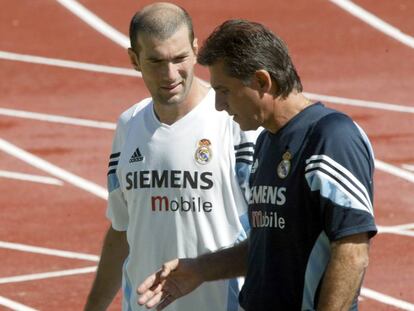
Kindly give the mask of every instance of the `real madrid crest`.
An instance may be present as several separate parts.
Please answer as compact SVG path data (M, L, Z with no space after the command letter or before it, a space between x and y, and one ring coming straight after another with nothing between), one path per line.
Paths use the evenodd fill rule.
M202 139L198 142L198 146L195 153L195 160L200 164L206 164L210 161L212 157L211 144L210 140L206 139Z
M291 162L292 156L290 152L288 151L286 151L283 155L282 157L283 159L279 164L277 167L277 174L279 178L283 179L287 177L290 171L291 167Z

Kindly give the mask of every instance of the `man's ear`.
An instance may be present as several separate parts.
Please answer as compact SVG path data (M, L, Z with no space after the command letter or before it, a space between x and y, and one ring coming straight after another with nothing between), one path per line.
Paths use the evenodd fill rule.
M192 48L195 56L197 57L198 51L198 39L196 38L195 37L192 44Z
M131 63L135 70L140 71L141 71L139 61L138 55L135 52L135 51L130 48L127 49L128 53Z
M268 71L261 69L262 70L257 70L254 74L254 80L259 92L262 94L271 92L273 81Z

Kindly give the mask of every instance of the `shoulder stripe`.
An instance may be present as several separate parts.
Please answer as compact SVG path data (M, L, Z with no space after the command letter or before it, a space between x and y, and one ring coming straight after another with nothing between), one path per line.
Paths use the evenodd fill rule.
M312 191L320 191L321 196L327 198L333 202L337 204L346 208L351 208L355 209L362 210L372 215L374 214L368 207L359 200L351 193L344 188L343 185L329 175L317 170L305 174L306 179L308 184Z
M108 167L115 166L113 165L118 165L118 161L119 163L118 159L117 161L113 161L109 162L109 163Z
M249 165L251 165L254 163L252 162L254 161L243 158L237 158L236 161L236 163L245 163Z
M314 173L317 173L319 178L329 180L337 186L341 186L344 192L351 196L361 204L363 205L368 212L372 214L371 202L366 200L366 199L359 190L350 183L341 179L341 177L333 171L328 169L320 168L316 168L312 170L308 170L305 176L310 176ZM332 192L335 192L335 189L332 189ZM336 196L336 193L331 194Z
M249 151L240 151L236 152L235 156L238 157L245 156L249 156L253 157L254 153L255 152Z
M328 163L332 168L336 170L346 178L347 178L359 188L363 193L365 197L369 200L370 196L369 196L367 191L363 184L347 169L343 166L328 156L326 155L314 155L305 161L308 164L305 169L306 172L306 170L311 168L312 167L308 165L312 162L321 162Z
M107 175L110 175L116 173L116 169L112 169L108 171Z
M234 145L234 149L237 150L245 148L254 148L255 146L255 144L250 142L246 142L248 143L243 143L238 145Z
M305 169L305 175L309 174L313 171L320 171L322 175L326 175L332 178L343 187L349 192L359 201L364 204L371 214L373 214L373 210L371 200L367 190L364 186L351 172L328 156L324 155L315 155L306 160L307 165Z
M108 176L115 173L117 168L117 166L119 162L119 158L121 154L122 153L118 152L116 153L112 153L110 156L110 158L108 166L109 170L107 174Z
M110 155L110 159L113 159L119 157L121 153L119 152L115 153L114 153Z
M326 163L328 163L334 168L346 176L361 189L365 189L365 188L362 184L350 171L340 164L328 156L324 155L315 155L306 160L307 165L308 163L322 161ZM365 196L369 197L367 191ZM308 166L304 169L306 170Z

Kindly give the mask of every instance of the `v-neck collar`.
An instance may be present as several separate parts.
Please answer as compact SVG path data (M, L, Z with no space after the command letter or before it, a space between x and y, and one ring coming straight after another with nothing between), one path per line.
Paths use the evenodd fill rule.
M152 119L153 125L154 123L157 127L161 127L167 129L172 129L178 127L182 124L184 124L191 121L187 121L187 120L191 120L193 115L197 113L208 101L208 98L213 95L211 94L214 92L212 88L210 88L207 93L199 103L192 109L182 117L181 118L170 125L161 122L158 118L155 113L153 100L151 101L149 105L150 111L150 116Z

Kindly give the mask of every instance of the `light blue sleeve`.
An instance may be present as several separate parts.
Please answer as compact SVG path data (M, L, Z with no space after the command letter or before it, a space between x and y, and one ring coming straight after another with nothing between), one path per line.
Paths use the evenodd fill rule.
M122 149L125 142L125 138L126 136L128 123L132 116L132 114L135 109L132 107L123 113L120 117L118 121L116 130L113 141L111 155L110 153L107 178L108 198L108 203L106 213L107 218L112 222L112 226L115 230L122 231L126 231L129 223L129 217L127 204L122 191L118 173L118 166L122 157Z

